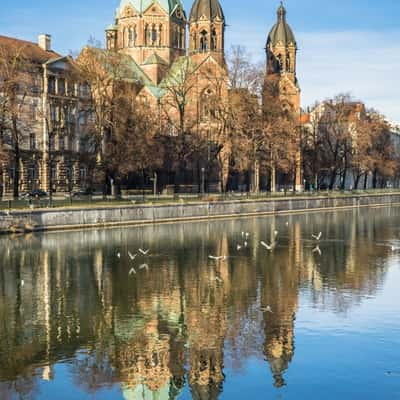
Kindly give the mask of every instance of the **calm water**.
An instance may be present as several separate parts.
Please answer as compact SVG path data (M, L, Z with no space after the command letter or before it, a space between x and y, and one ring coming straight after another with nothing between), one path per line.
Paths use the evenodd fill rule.
M400 246L400 207L280 217L63 233L0 238L0 399L124 399L128 400L201 399L400 399L400 250L392 252L391 245ZM275 250L271 253L259 245L260 241L270 242L275 230L279 231ZM249 232L248 247L237 252L237 244L244 245L241 231ZM133 262L127 253L137 254L139 248L150 249L148 256L138 255ZM310 234L324 232L318 249ZM212 261L208 255L227 255L227 261Z

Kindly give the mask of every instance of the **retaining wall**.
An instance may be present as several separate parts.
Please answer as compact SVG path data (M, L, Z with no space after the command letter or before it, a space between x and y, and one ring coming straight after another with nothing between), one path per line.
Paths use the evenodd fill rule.
M377 195L318 197L303 197L283 199L252 200L244 201L204 202L185 204L146 205L136 205L117 207L99 207L81 208L47 209L23 211L0 212L0 233L71 229L120 225L136 225L205 219L226 218L298 212L374 206L389 206L395 204L400 204L400 194L383 194Z

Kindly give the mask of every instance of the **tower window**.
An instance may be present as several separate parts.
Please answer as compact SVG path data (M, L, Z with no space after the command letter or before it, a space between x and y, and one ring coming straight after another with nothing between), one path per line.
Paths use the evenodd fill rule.
M208 51L208 32L204 30L200 33L200 51L204 52Z
M151 45L154 46L157 44L157 40L158 36L157 30L155 26L155 25L152 26L151 35Z
M129 47L132 47L136 45L136 35L137 37L136 30L136 26L132 27L131 27L129 31Z
M216 51L217 49L217 34L215 28L212 32L211 41L211 49L212 51Z

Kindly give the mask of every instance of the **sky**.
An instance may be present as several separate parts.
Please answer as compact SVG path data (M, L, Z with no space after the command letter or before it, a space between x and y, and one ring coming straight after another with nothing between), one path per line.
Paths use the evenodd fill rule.
M400 124L400 109L398 97L400 90L400 0L286 0L287 19L295 33L298 44L298 77L302 90L302 104L303 108L340 93L348 93L384 114L392 121ZM52 34L53 49L61 53L78 52L92 37L104 41L104 28L113 21L115 8L119 5L119 0L1 0L0 34L35 41L39 33ZM226 34L227 50L232 45L242 45L246 47L255 61L263 61L265 57L264 48L268 33L276 20L276 10L279 5L279 0L219 0L225 12L227 27ZM193 0L183 0L188 15Z

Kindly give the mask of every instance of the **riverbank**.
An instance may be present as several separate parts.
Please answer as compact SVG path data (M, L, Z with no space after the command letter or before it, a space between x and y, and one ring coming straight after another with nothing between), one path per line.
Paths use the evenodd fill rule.
M246 200L207 201L154 204L142 204L78 207L13 211L0 211L0 234L19 233L38 231L76 229L99 227L107 227L129 225L139 225L213 219L243 217L315 211L344 209L362 207L379 207L383 206L400 205L400 193L357 195L341 195L318 197L305 196L285 198L269 198Z

